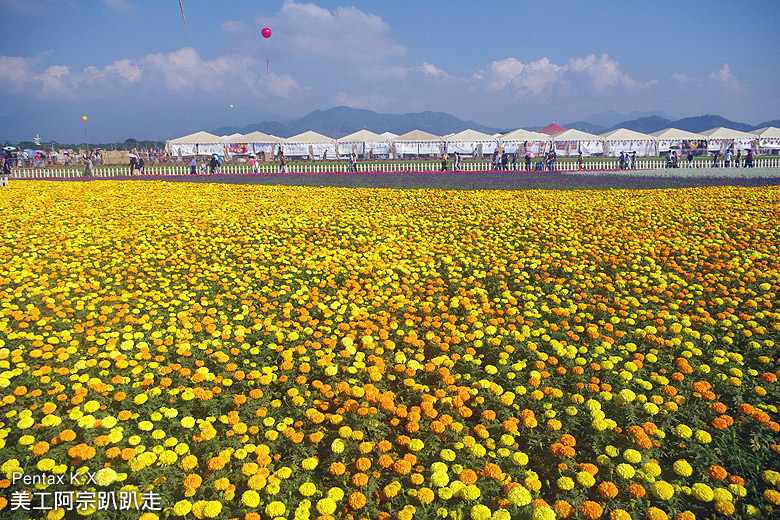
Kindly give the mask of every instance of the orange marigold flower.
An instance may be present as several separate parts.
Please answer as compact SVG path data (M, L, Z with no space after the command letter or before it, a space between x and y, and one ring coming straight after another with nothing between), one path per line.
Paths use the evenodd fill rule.
M576 446L576 438L573 436L569 434L563 434L560 438L560 442L565 446L572 447Z
M349 497L348 501L349 505L352 509L359 509L365 506L367 501L366 497L363 493L359 492L353 492Z
M583 516L588 519L596 519L601 517L603 513L603 507L596 502L588 500L583 503L580 508L580 511Z
M714 479L720 481L725 479L728 475L727 470L723 467L719 465L711 465L708 469L708 474Z
M194 474L190 474L185 477L183 482L183 486L185 489L192 490L197 489L202 483L202 479L200 475Z
M412 467L411 463L404 459L399 459L394 462L393 467L395 472L400 475L405 475L410 472Z
M362 458L357 459L355 464L358 471L364 472L371 468L371 460L365 457L360 457Z
M487 463L483 469L482 474L486 477L491 479L500 480L503 476L503 472L501 468L497 465L493 463Z
M630 485L628 489L629 495L633 498L642 498L645 496L646 492L645 488L641 485L635 483Z
M613 483L609 481L605 481L600 483L598 487L598 491L601 496L605 498L614 498L618 495L618 490L617 486Z
M388 454L384 454L379 457L378 462L379 466L383 468L388 468L394 465L394 460L392 456Z
M76 434L73 430L69 429L67 429L62 431L59 435L59 437L62 441L66 442L70 442L76 439Z
M368 482L369 478L365 473L355 473L352 477L351 481L354 486L359 487L365 486Z
M568 502L564 500L557 500L552 507L555 512L562 518L569 518L573 514L574 510L573 506Z
M596 465L589 463L582 463L577 465L580 471L584 471L594 476L599 472L598 468Z
M49 442L43 441L38 441L33 447L32 451L34 455L39 456L44 454L48 452L50 448Z
M477 476L476 472L470 469L464 469L459 476L460 481L467 485L475 484L477 480Z

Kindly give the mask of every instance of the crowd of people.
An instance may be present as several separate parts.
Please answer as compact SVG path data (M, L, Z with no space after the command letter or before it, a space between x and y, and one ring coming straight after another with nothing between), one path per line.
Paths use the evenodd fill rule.
M730 147L721 158L720 151L715 151L712 158L711 167L716 168L723 167L727 168L732 167L741 168L739 167L754 168L754 153L752 149L747 149L743 159L742 150L737 150L736 155ZM680 161L678 151L669 149L665 154L666 164L666 168L680 168ZM694 156L693 151L689 150L686 158L687 168L693 168Z

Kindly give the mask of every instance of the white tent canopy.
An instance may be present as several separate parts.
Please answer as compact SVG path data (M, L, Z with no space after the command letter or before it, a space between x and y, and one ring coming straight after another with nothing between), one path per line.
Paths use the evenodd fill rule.
M245 135L230 140L230 144L245 145L247 154L256 154L263 153L267 156L274 156L281 140L282 139L259 131L254 131ZM234 147L229 145L231 153L239 153L233 151Z
M434 155L443 153L444 147L444 143L442 137L419 130L415 130L401 135L392 140L392 143L396 156L411 155Z
M321 158L325 154L331 158L335 158L337 153L337 145L336 140L318 133L311 131L307 131L283 140L282 143L284 154L291 157L302 157Z
M211 155L215 153L221 155L225 154L226 143L225 139L210 133L204 131L200 131L195 133L175 139L166 142L166 149L169 154L176 156Z
M657 155L657 151L656 138L651 135L627 129L620 128L600 135L604 142L604 154L612 156L616 156L623 152L635 152L638 156L645 157Z
M503 135L499 138L501 145L507 153L513 153L517 151L524 155L527 150L536 154L540 154L544 152L550 141L549 135L522 129L518 129Z
M757 139L756 135L736 130L723 127L718 127L699 133L707 139L707 151L716 151L724 153L729 149L738 150L757 149Z
M659 154L664 153L673 148L684 149L703 149L706 139L700 134L674 128L668 128L649 134L657 139L657 150Z
M553 143L555 147L556 154L562 156L577 156L581 150L584 155L602 154L604 150L603 140L600 136L581 131L574 129L570 129L552 135Z
M754 131L758 137L759 141L759 146L764 149L772 150L776 150L780 149L780 128L774 127L764 127Z
M484 133L469 129L453 134L445 138L446 150L447 153L457 153L475 156L480 156L484 154L492 154L496 149L498 145L498 140L494 137Z
M353 152L360 156L366 157L371 156L389 156L391 146L390 139L370 131L363 129L343 137L337 140L339 154L345 156Z

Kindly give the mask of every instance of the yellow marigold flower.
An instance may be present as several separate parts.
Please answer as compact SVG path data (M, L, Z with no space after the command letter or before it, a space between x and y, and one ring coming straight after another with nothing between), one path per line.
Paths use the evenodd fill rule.
M574 488L575 484L573 479L567 476L562 476L557 479L557 487L564 491L568 491Z
M716 501L715 506L715 511L721 515L728 516L734 514L736 508L732 502L728 501Z
M95 473L95 480L98 485L103 487L108 486L113 483L117 480L117 473L111 468L102 468Z
M423 487L418 491L417 498L419 500L424 504L430 504L435 498L434 492L428 487Z
M555 520L556 516L555 511L551 508L547 506L543 506L541 507L535 508L533 513L532 520Z
M654 482L651 486L651 491L653 495L657 498L661 500L667 500L671 499L674 494L674 489L671 484L661 480Z
M578 483L584 487L592 487L595 483L595 478L589 473L585 471L579 471L576 476Z
M680 424L675 427L675 434L684 439L690 438L693 434L691 428L684 424Z
M711 487L706 484L702 483L695 483L691 488L692 494L699 500L706 502L712 501L714 498L714 492Z
M679 459L673 463L673 471L678 475L684 477L688 477L692 475L693 469L687 461L683 459Z
M648 520L668 520L669 518L668 514L662 510L656 507L650 507L647 512L647 516Z
M329 497L318 500L316 506L316 510L322 515L332 515L336 510L337 506L336 501Z
M516 506L520 506L521 507L530 504L532 500L532 496L530 492L525 487L521 486L514 486L510 491L507 496L508 501Z
M628 449L623 452L623 458L628 462L632 464L637 464L642 461L642 456L640 452L636 450L632 449Z
M286 507L284 503L280 501L274 501L266 505L265 510L266 515L270 518L276 518L284 515L286 511Z
M615 470L616 474L621 478L628 480L628 479L632 479L635 475L635 469L631 465L624 463L619 463Z
M315 457L311 457L304 459L301 464L302 468L306 470L312 470L316 468L318 464L318 459Z
M491 518L492 513L489 507L480 504L472 507L470 511L470 516L472 520L487 520Z
M461 495L463 499L468 500L476 500L481 496L481 492L479 488L474 484L470 484L465 487L461 490Z
M260 495L255 491L250 489L246 491L242 494L241 501L243 505L247 507L254 508L258 507L260 500Z
M337 487L332 487L334 488L329 489L327 495L330 498L337 502L342 500L343 499L345 494L343 490L342 489Z
M317 489L315 484L308 482L299 485L299 491L303 496L307 497L312 496L316 493Z

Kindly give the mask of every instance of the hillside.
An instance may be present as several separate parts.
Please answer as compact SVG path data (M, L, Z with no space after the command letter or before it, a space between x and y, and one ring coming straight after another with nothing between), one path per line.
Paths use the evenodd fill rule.
M470 120L462 120L448 113L428 111L417 113L389 114L340 106L312 112L302 117L288 121L266 121L241 127L223 126L212 131L217 135L245 134L255 130L285 138L311 130L336 139L362 129L380 133L389 131L398 135L417 129L438 135L445 135L471 128L489 134L511 131L519 127L534 130L541 127L524 125L520 121L516 127L508 128L489 127ZM611 126L604 126L592 120L606 121L620 115L610 111L583 120L564 124L564 128L573 128L598 135L619 128L624 128L645 133L650 133L671 127L694 132L700 132L721 126L743 131L748 131L769 126L780 126L780 120L773 120L754 125L733 121L717 115L705 115L672 120L657 113L645 113L635 112L630 115L651 114L620 122Z

